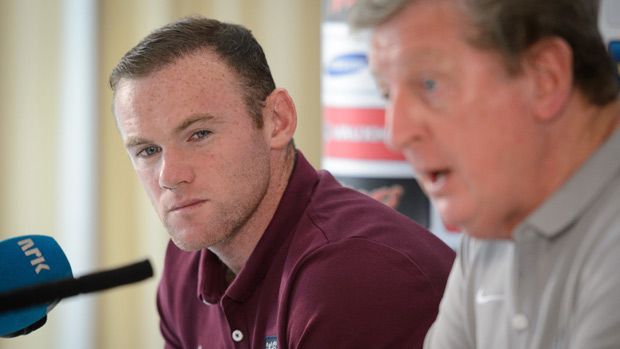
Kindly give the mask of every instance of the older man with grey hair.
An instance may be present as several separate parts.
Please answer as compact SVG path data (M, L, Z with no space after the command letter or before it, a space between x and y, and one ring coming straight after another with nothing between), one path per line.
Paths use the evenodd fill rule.
M373 27L370 60L378 85L387 98L386 121L390 144L404 154L446 223L460 227L465 234L444 295L437 320L426 337L426 348L620 348L620 195L620 114L617 79L598 28L598 0L413 0L401 1L359 0L350 13L353 27Z

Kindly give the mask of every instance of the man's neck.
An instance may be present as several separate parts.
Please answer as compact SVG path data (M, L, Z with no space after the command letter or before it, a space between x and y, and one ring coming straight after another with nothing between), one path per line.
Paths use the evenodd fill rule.
M602 107L589 105L579 98L575 102L579 107L575 108L573 113L567 117L566 125L553 135L558 150L555 167L560 169L560 174L564 174L565 179L560 182L564 183L576 170L580 168L583 164L611 135L616 130L620 124L620 100Z
M616 129L620 128L620 102L615 102L602 107L589 104L582 97L576 95L567 107L567 113L557 120L548 129L543 136L545 139L544 154L541 154L538 173L541 174L538 181L532 184L531 201L522 207L530 207L514 217L500 230L505 232L506 238L511 238L514 230L526 217L534 211L555 192L561 188L570 178L609 137Z

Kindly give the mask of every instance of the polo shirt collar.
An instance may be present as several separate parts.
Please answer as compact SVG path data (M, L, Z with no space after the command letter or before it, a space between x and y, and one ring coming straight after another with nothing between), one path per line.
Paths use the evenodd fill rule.
M271 221L245 265L230 286L226 288L226 275L227 267L221 262L217 256L207 249L201 250L200 263L198 270L198 297L204 302L215 304L225 295L237 301L243 302L250 297L265 276L278 252L288 237L295 229L310 199L319 178L317 172L305 158L301 152L297 150L294 167L286 189L275 213Z
M551 196L537 209L530 215L522 225L518 227L516 233L529 226L542 235L548 238L558 235L575 222L601 193L612 179L620 174L620 129L617 129L569 179L560 189Z

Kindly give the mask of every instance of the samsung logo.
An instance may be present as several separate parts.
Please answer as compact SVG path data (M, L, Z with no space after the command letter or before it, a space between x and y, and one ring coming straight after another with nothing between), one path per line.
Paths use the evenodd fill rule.
M351 53L337 56L327 65L326 70L327 74L333 76L338 76L352 74L359 72L361 70L366 68L368 64L368 60L365 53Z

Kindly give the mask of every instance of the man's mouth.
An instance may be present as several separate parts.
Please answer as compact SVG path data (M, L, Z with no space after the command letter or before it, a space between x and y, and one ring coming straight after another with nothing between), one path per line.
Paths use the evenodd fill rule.
M444 189L451 172L449 169L445 168L446 169L431 170L424 173L422 177L422 182L426 191L428 195L435 196L439 195Z
M444 170L431 171L428 176L432 184L438 183L445 180L450 171L446 169L442 169Z
M203 203L207 201L205 200L193 199L192 200L188 200L177 203L172 206L169 210L169 212L182 211L180 210L189 209L198 206Z

